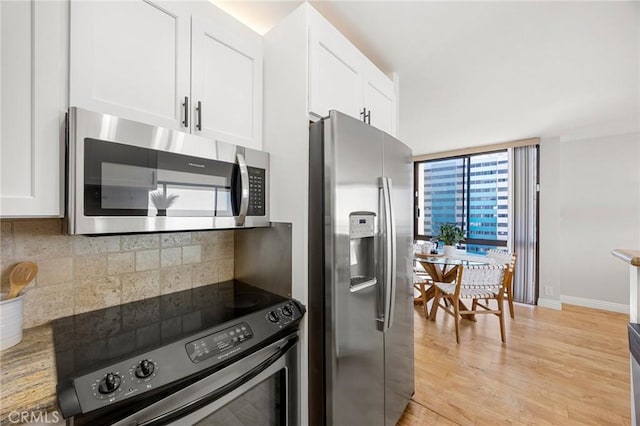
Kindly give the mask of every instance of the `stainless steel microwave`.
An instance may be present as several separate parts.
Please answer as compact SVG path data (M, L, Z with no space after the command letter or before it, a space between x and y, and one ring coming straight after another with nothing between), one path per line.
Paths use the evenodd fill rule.
M269 225L269 157L267 153L170 129L153 126L79 108L71 107L68 116L68 174L67 229L69 234L94 234L133 233L258 227Z

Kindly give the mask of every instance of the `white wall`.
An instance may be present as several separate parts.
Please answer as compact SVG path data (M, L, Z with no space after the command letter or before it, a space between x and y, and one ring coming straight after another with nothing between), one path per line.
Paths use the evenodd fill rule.
M620 135L543 138L541 143L540 244L540 295L543 303L549 300L613 310L624 311L629 303L628 271L626 266L609 253L613 248L628 248L637 249L640 245L640 133L634 132ZM544 286L552 286L554 293L552 297L544 295Z
M270 207L270 219L274 222L287 222L292 224L292 296L307 306L308 266L308 192L309 136L307 100L307 47L306 8L299 8L264 36L264 78L263 149L270 153ZM300 359L300 405L301 424L308 424L308 342L307 323L306 318L301 322Z
M561 165L561 146L558 138L542 138L540 146L540 191L539 195L540 215L539 220L540 224L539 235L539 296L538 305L560 308L560 258L557 239L561 229L561 194L559 180ZM544 291L545 286L551 287L553 295L545 295Z

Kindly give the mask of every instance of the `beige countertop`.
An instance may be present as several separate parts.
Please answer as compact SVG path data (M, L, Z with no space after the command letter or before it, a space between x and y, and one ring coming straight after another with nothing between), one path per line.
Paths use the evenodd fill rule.
M613 256L617 257L633 266L640 267L640 250L624 249L615 249L611 252Z
M23 331L23 341L11 348L5 350L0 353L0 426L14 424L9 419L9 414L16 411L20 412L43 413L51 412L57 409L56 391L55 389L57 380L52 330L50 325L44 325Z

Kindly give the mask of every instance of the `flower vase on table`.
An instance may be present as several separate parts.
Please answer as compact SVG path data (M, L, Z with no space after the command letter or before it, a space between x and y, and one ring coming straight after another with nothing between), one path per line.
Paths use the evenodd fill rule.
M444 243L444 257L451 257L455 256L456 252L456 244L457 244L464 240L464 234L461 228L454 223L442 223L439 228L439 233L437 238Z
M456 253L457 249L455 245L445 245L443 251L444 256L449 257L454 257Z

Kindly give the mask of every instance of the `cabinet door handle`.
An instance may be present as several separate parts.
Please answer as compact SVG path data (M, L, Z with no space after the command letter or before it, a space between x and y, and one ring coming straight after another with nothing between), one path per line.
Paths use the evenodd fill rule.
M197 122L196 127L198 131L201 131L202 129L202 110L201 101L199 101L198 100L196 109L197 113Z
M365 122L370 125L371 123L371 110L369 110L365 115Z
M185 96L183 105L184 107L184 121L182 122L185 127L189 127L189 98L186 96Z
M367 118L366 111L367 111L366 106L360 113L361 118L362 116L362 121L366 123L366 116Z

